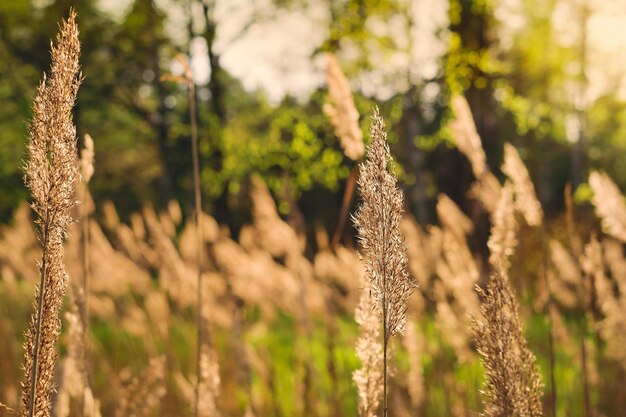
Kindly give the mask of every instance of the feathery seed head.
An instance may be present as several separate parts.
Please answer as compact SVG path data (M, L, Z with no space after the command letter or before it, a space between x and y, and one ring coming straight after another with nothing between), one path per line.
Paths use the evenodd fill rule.
M384 122L377 108L374 112L371 130L371 141L367 151L366 161L361 164L358 185L363 201L355 217L361 248L360 256L364 265L372 287L374 308L386 319L383 329L390 336L403 331L406 309L406 302L416 285L407 272L407 262L406 247L399 228L404 209L403 195L396 183L396 177L388 170L392 160L387 142Z
M76 13L72 10L67 20L62 23L55 43L51 47L52 58L50 76L44 78L38 88L34 104L34 114L29 129L29 139L27 147L28 160L25 164L25 183L32 193L33 199L31 206L38 216L39 236L44 251L40 265L40 283L37 289L31 323L25 337L24 379L22 383L21 406L20 415L46 417L50 415L52 403L51 398L54 388L54 372L56 357L55 345L60 332L60 313L68 279L63 260L63 241L67 234L67 229L72 220L70 211L76 203L74 196L74 182L78 173L76 141L76 132L72 118L72 111L80 83L79 62L80 46L76 21Z
M487 244L490 250L490 254L489 261L492 267L499 269L503 275L506 275L510 265L509 257L513 254L518 242L516 236L518 225L515 218L514 205L514 187L512 183L506 182L501 191L501 195L495 210L492 214L492 226L490 236Z
M515 207L524 217L529 226L539 226L543 218L543 213L541 205L538 199L531 179L527 169L520 157L516 149L512 145L507 143L504 149L505 153L504 160L502 167L502 172L512 181L515 193Z
M602 227L604 232L626 243L626 206L624 203L624 199L619 189L609 176L604 173L593 171L589 177L589 183L594 193L592 200L596 212L602 223Z
M365 151L362 134L358 123L359 115L355 106L349 82L342 70L336 58L332 53L327 53L327 80L331 102L325 104L323 110L330 118L345 154L349 158L356 161L361 159Z
M473 331L479 353L482 357L487 376L483 393L486 405L482 415L486 417L542 417L542 407L541 402L543 385L534 354L529 350L523 334L523 327L519 317L517 301L505 277L496 270L492 275L485 290L476 287L483 300L481 307L481 319L473 321Z

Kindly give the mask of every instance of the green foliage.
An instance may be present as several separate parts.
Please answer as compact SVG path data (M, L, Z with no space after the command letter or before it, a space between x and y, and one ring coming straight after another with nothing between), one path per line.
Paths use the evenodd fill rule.
M290 193L292 198L299 198L302 193L317 186L333 191L337 191L341 181L349 174L345 159L339 149L327 116L321 110L321 102L322 94L317 93L309 104L302 106L287 97L276 109L262 103L252 111L240 114L224 128L223 150L224 158L222 173L211 172L210 166L203 171L204 184L211 184L207 190L213 197L221 192L219 183L227 183L229 192L233 194L239 193L247 178L253 173L260 174L275 194L281 196ZM206 144L203 152L208 151Z

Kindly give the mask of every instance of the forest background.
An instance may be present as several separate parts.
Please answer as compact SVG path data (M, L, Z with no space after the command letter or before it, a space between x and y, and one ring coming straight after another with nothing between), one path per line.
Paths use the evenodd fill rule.
M355 415L358 398L351 374L359 365L354 349L357 329L353 314L360 289L354 227L340 222L355 211L359 193L343 207L353 188L359 156L351 158L332 121L332 66L337 62L350 83L360 130L351 134L368 142L372 110L377 104L385 121L408 216L402 226L408 240L411 272L422 286L411 307L409 332L398 352L393 415L464 416L478 414L483 373L466 320L479 306L474 283L484 284L489 276L489 237L496 222L493 209L467 191L485 179L476 176L482 149L460 150L450 98L461 94L467 99L487 162L499 182L507 184L503 161L517 161L513 145L527 169L546 217L509 230L519 245L511 257L512 284L520 301L530 348L536 353L544 381L544 414L555 416L611 416L623 410L626 387L622 306L626 306L624 249L626 214L619 190L626 190L626 2L619 0L53 0L5 0L0 3L0 331L11 342L0 347L0 400L15 406L24 331L30 309L37 244L27 210L22 168L35 88L49 64L50 41L70 7L77 9L84 79L73 114L81 149L86 133L93 137L96 159L85 207L91 236L91 285L90 336L94 394L104 415L127 415L140 380L148 380L154 396L137 397L147 416L190 412L195 330L191 289L197 260L193 257L190 93L183 81L187 56L193 73L197 110L203 207L206 212L205 260L200 269L208 278L223 396L216 401L223 415ZM71 276L81 275L78 228L68 242L67 261ZM72 357L65 316L60 358ZM597 187L589 183L593 171L605 172L620 189L596 173Z
M602 168L622 187L626 186L626 171L621 153L626 144L625 42L623 34L626 6L621 1L422 1L418 0L346 1L265 0L261 1L90 0L68 1L3 1L0 7L0 124L3 130L0 145L0 217L5 223L25 197L22 181L26 125L37 80L48 64L48 48L59 18L73 3L81 19L82 62L85 78L74 114L80 138L87 132L95 138L98 163L90 189L96 201L112 200L123 218L149 201L159 208L175 197L189 214L191 206L188 106L185 87L162 78L163 74L182 73L175 54L190 53L197 91L204 204L217 219L237 230L249 217L249 178L254 172L262 176L278 200L282 215L299 209L310 224L318 222L332 229L339 214L343 185L354 163L344 156L323 107L327 98L324 51L334 52L351 82L358 111L365 116L377 102L388 121L393 151L398 160L410 210L422 225L433 222L436 197L442 191L466 209L466 191L471 180L469 163L454 149L446 126L450 93L465 91L491 166L500 166L505 140L517 146L533 177L540 200L550 214L562 209L564 185L569 181L581 200L589 196L584 185L589 168ZM369 117L360 117L361 128L366 132Z

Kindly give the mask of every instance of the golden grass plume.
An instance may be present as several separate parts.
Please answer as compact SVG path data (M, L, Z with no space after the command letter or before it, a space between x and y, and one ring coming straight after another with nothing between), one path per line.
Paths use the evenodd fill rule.
M51 47L51 69L49 77L45 76L38 88L34 103L33 118L29 128L29 139L27 147L28 158L25 167L25 184L30 189L33 199L31 206L38 217L37 221L39 236L43 249L40 265L40 282L36 292L33 314L25 338L24 378L22 384L20 416L49 416L52 408L51 397L54 391L54 373L56 358L55 346L60 332L61 325L59 316L68 280L63 259L63 242L67 236L67 229L72 220L70 211L76 204L74 197L74 183L78 174L76 130L72 118L72 111L80 83L79 64L80 46L76 21L76 14L72 9L67 20L62 22L56 41Z

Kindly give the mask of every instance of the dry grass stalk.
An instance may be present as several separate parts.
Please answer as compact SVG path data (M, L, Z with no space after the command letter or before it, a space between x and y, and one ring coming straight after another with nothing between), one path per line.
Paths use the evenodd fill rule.
M51 411L51 396L54 391L53 381L56 356L55 346L61 327L59 316L68 279L63 260L63 242L67 235L67 229L72 220L70 212L76 203L74 197L74 182L78 173L76 141L76 132L72 119L72 111L80 83L79 64L80 47L75 13L72 9L67 20L62 23L56 41L56 45L51 46L51 70L49 78L45 77L38 88L34 104L33 119L29 128L28 159L25 165L25 182L33 197L32 208L38 216L39 237L43 250L40 266L40 282L37 288L31 323L26 333L24 368L22 387L20 416L49 416Z
M416 284L407 273L407 263L406 246L399 230L404 206L402 191L397 187L395 176L389 172L389 165L392 160L387 142L384 122L377 108L374 112L371 130L371 142L368 149L366 161L361 164L358 185L363 201L354 219L361 247L360 255L370 282L374 308L382 317L383 340L383 416L387 414L387 365L388 343L391 336L403 332L406 317L407 301Z
M450 128L455 139L458 149L469 159L476 182L472 185L471 194L478 199L489 213L492 213L496 208L500 193L500 186L498 181L488 168L486 161L486 156L479 136L468 104L464 97L460 96L456 96L452 98L451 105L456 117L450 124Z
M515 218L514 207L514 189L512 184L508 182L503 186L500 198L495 211L492 214L492 226L488 244L490 251L489 261L492 267L499 269L505 275L507 275L510 264L509 258L514 252L517 242L516 234L518 226Z
M609 269L613 278L616 282L620 293L626 293L626 259L624 256L622 244L618 241L610 238L605 238L602 242L602 246L604 257L604 262Z
M374 417L380 404L383 393L383 375L382 371L383 347L380 341L380 326L379 317L374 308L370 282L365 278L360 300L355 312L355 318L360 327L360 334L356 344L356 351L362 366L354 372L353 377L359 394L358 407L360 417Z
M459 239L463 239L473 231L473 225L471 221L461 210L454 201L444 194L440 194L437 203L437 215L443 227L450 231Z
M196 303L197 315L197 327L196 382L194 406L194 416L199 417L202 413L201 399L205 369L209 362L208 357L211 348L206 339L210 336L208 325L205 321L205 315L202 310L204 303L202 276L202 264L204 239L202 233L202 208L198 143L197 130L197 119L195 85L191 67L187 59L179 54L177 58L184 68L184 81L188 88L188 97L191 127L191 153L193 169L194 215L196 237L197 299Z
M502 172L512 181L515 194L515 208L522 214L529 226L538 226L542 223L543 215L542 207L536 195L533 183L527 170L516 149L512 145L507 143L504 148L504 162L502 166Z
M619 189L608 175L594 171L589 175L589 183L594 193L592 201L598 216L602 222L603 231L612 236L626 243L626 206L622 195Z
M451 105L455 115L455 119L451 122L450 127L455 138L457 146L462 153L467 156L471 164L472 170L478 180L485 172L489 171L486 162L486 156L482 147L482 143L477 131L469 105L464 97L457 95L452 98Z
M345 154L349 158L356 161L361 159L365 152L365 148L361 131L358 123L359 115L356 109L348 80L342 70L335 56L331 53L327 53L327 81L331 102L324 105L323 110L330 118Z
M196 298L197 294L203 292L197 288L198 283L193 268L187 266L181 258L174 244L163 229L153 208L147 207L143 209L144 220L151 238L151 242L159 255L159 278L161 287L166 290L175 302L181 306L192 306L197 300Z
M543 386L534 354L529 350L523 334L523 328L518 313L518 305L514 295L505 277L496 270L492 275L485 290L476 289L483 298L481 308L481 319L473 321L473 329L478 351L482 357L487 376L484 391L485 407L482 415L488 417L529 417L542 416L542 390Z
M182 65L185 71L181 80L187 85L191 130L191 153L193 169L194 217L196 243L197 293L196 307L197 311L197 334L196 381L194 405L194 416L199 417L212 417L218 415L215 402L219 391L219 369L215 352L212 344L209 314L206 310L205 289L202 272L204 249L202 202L200 179L200 166L198 145L196 99L195 86L192 69L186 57L178 54L177 59Z
M268 252L275 258L283 258L290 254L292 251L302 249L301 244L295 231L285 222L280 217L277 211L275 203L267 186L260 177L255 176L252 179L251 199L253 204L252 214L256 231L256 239L260 247Z

